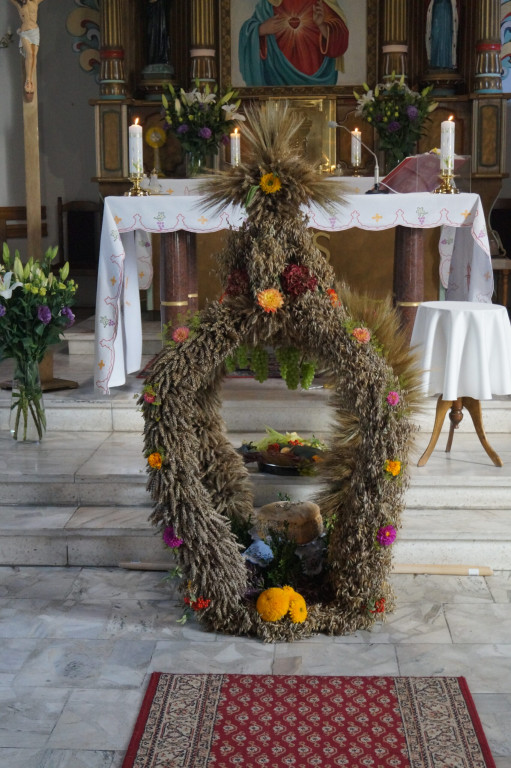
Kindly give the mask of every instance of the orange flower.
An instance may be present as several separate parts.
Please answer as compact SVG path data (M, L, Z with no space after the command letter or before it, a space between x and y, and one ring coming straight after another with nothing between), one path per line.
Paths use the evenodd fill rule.
M370 341L371 337L370 331L367 328L359 327L352 330L352 334L355 339L361 343L366 344Z
M401 469L401 462L399 461L387 460L385 463L385 471L395 477L400 473Z
M330 288L326 290L326 292L329 297L332 304L332 306L336 306L340 305L340 301L339 300L338 295L334 289Z
M218 303L223 303L224 299L226 295L226 292L223 292L218 300L220 302Z
M150 454L147 459L149 466L155 469L160 469L162 465L162 458L160 453L159 452L155 452L151 454Z
M257 296L257 302L265 312L272 313L276 312L284 303L284 298L281 292L273 288L260 291Z

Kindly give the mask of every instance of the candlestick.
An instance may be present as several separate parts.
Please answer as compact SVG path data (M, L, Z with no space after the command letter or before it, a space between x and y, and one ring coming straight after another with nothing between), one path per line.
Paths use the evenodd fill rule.
M361 150L362 146L361 139L361 133L356 127L351 133L351 165L354 167L359 167L361 164Z
M241 138L237 128L235 128L234 132L230 134L230 145L231 161L231 165L236 166L240 166L241 156L241 149L240 142Z
M440 166L441 172L453 173L454 169L455 126L454 117L451 115L449 119L441 123L441 143Z
M129 128L129 170L131 176L142 176L143 172L143 146L142 127L138 124L140 119L136 118L134 123Z

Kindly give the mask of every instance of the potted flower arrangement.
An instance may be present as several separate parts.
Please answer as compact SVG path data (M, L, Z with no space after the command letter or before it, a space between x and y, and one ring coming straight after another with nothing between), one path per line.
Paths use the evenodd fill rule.
M385 152L385 169L387 173L406 157L414 153L416 143L424 132L424 127L430 113L438 106L430 99L431 85L419 92L411 89L404 83L404 75L397 79L394 75L388 81L376 85L373 92L364 82L364 93L360 95L354 91L358 104L356 112L376 130L379 140L379 148Z
M236 126L237 122L246 119L238 110L242 100L236 98L236 92L232 89L220 97L215 86L212 90L208 84L203 90L199 90L199 82L196 80L195 87L189 92L185 92L183 88L176 92L172 85L168 85L169 97L162 95L165 117L166 128L174 133L186 154L188 166L187 175L196 176L204 168L207 156L217 154L219 145L229 143L229 132Z
M22 441L43 439L46 423L38 366L50 345L58 342L63 331L74 323L74 315L70 308L73 303L77 286L73 280L68 280L69 268L68 262L55 273L50 269L57 252L57 247L48 249L41 261L32 259L23 265L18 250L12 258L8 246L4 242L3 251L3 262L0 266L0 360L11 358L15 361L13 381L10 426L14 439Z

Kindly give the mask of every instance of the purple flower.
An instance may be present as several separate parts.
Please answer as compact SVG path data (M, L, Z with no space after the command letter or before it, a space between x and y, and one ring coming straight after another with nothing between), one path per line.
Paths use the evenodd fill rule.
M411 121L415 121L418 117L419 115L419 111L417 107L413 105L409 105L406 109L407 114L409 118Z
M230 139L229 135L225 134L223 134L220 141L221 141L222 144L226 146L229 144L230 140Z
M0 317L4 316L6 313L6 309L4 305L0 304Z
M376 538L379 545L383 547L390 546L394 542L396 538L397 532L394 526L390 525L387 525L382 527L378 530Z
M388 126L388 132L392 132L391 133L399 131L401 127L401 124L397 121L392 121Z
M49 324L52 318L51 311L46 305L39 305L37 312L38 319L45 325Z
M173 548L177 548L183 544L183 540L175 536L174 530L172 526L169 526L164 529L162 536L164 543L169 547Z
M72 326L75 320L75 316L71 309L68 307L64 307L61 311L61 315L67 319L66 327L68 327Z
M189 130L189 126L186 124L181 124L177 129L177 134L181 135L186 134Z
M210 128L206 126L203 126L199 131L199 137L207 140L211 138L212 136L212 132Z

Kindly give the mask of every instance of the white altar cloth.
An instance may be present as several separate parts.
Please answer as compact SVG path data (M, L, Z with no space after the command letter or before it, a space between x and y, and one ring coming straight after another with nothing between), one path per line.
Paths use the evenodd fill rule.
M175 232L181 230L199 233L215 232L241 225L245 214L243 208L228 206L218 214L201 208L201 197L194 193L193 180L186 181L188 192L176 195L173 189L164 194L141 197L110 196L105 199L98 271L95 332L95 357L94 380L96 389L107 394L110 387L124 385L126 374L141 369L142 333L139 290L149 287L152 277L150 240L145 233ZM450 299L490 302L493 290L493 275L485 220L480 198L477 194L439 195L426 193L409 194L347 195L343 205L332 205L328 212L313 205L306 209L311 227L328 232L347 230L354 227L370 231L379 231L400 226L423 229L441 227L439 248L441 257L440 277Z
M422 388L426 395L442 394L442 399L450 401L464 396L482 400L492 399L492 394L503 395L511 393L511 327L506 307L500 305L476 302L454 301L432 301L421 304L418 308L410 344L417 349L419 367L423 369Z

